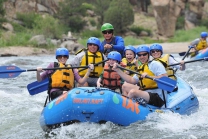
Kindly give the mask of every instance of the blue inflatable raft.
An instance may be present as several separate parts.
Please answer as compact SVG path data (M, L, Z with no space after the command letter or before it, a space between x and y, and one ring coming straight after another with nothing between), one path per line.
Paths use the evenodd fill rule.
M198 59L206 57L208 57L208 48L205 49L202 50L201 49L198 53L194 58L194 59Z
M52 129L60 126L60 124L67 125L76 122L87 122L104 123L107 121L123 126L127 126L134 122L141 121L145 120L148 115L153 112L163 112L170 111L181 114L190 114L198 110L199 104L198 100L192 89L190 85L185 82L185 81L178 77L177 82L178 90L173 92L165 92L166 96L166 107L160 108L149 105L144 106L139 104L133 100L119 94L113 91L106 88L102 88L98 89L93 87L79 87L73 89L47 104L44 108L41 114L40 121L41 128L45 131L49 131Z

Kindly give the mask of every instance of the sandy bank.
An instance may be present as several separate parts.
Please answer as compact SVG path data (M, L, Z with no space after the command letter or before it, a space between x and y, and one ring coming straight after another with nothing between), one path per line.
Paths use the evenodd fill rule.
M32 55L49 54L54 54L54 51L56 50L49 50L41 48L26 47L20 46L15 46L11 47L6 47L0 48L0 56L25 56ZM189 43L187 42L180 42L178 43L161 43L161 44L163 47L164 53L166 53L170 54L184 52L188 50ZM150 45L149 43L148 47Z

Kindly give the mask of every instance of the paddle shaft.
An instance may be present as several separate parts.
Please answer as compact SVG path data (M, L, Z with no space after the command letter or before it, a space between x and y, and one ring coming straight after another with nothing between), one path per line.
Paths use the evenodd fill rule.
M135 71L133 71L129 69L124 68L120 66L119 67L119 68L125 70L136 74L141 75L141 74ZM151 77L147 75L147 76L144 77L147 78L154 80L155 79Z
M105 59L107 60L104 60L100 62L94 64L94 66L96 66L107 61L109 59ZM87 68L84 68L80 70L78 71L80 72L86 69ZM81 68L82 68L82 67L81 66Z
M207 60L205 58L201 58L201 59L192 60L188 61L183 62L185 63L190 63L198 61ZM174 63L176 64L167 65L170 66L180 65L182 63Z
M193 47L189 47L188 51L187 51L182 59L183 61L185 59L189 52Z

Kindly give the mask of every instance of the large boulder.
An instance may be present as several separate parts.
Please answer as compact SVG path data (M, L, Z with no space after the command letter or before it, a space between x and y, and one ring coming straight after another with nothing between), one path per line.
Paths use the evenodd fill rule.
M166 37L171 37L173 36L175 32L175 28L177 19L180 14L181 10L185 8L185 2L182 0L174 0L176 1L170 0L151 0L152 5L154 10L154 14L157 24L158 30L158 34L163 36Z

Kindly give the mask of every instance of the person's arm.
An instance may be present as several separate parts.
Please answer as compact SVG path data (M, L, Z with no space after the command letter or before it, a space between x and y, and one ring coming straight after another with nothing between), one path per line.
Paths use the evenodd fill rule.
M168 77L167 73L164 66L159 62L157 61L152 61L149 65L149 69L153 72L155 76L150 76L153 78L160 78L164 76Z
M123 51L125 47L124 41L122 37L118 36L115 36L115 42L116 44L112 46L114 50L116 50L120 52L124 52Z
M43 72L42 67L37 67L36 77L38 82L42 81L43 80L48 77L48 75L52 73L54 71L52 70L48 70L44 71ZM54 68L54 63L50 63L47 68Z
M87 65L89 66L89 67L84 77L79 79L78 82L78 83L82 85L86 82L88 77L89 77L90 73L94 68L94 65L92 64Z
M97 81L97 87L100 88L100 86L104 86L101 84L102 78L99 77Z
M70 61L69 62L70 65L73 66L80 66L81 61L83 57L85 54L85 53L83 50L82 52L78 54Z
M171 66L177 69L179 69L183 71L184 69L185 71L185 64L183 60L179 63L182 63L179 65ZM169 59L168 63L169 61L170 66L172 64L178 63L173 57L169 57L168 61Z
M198 38L196 39L189 44L194 47L195 51L196 49L196 47L200 41L200 39Z
M126 74L119 68L118 69L119 64L115 63L114 64L112 69L118 73L121 77L121 78L127 82L132 84L136 84L137 83L135 79L131 76Z

